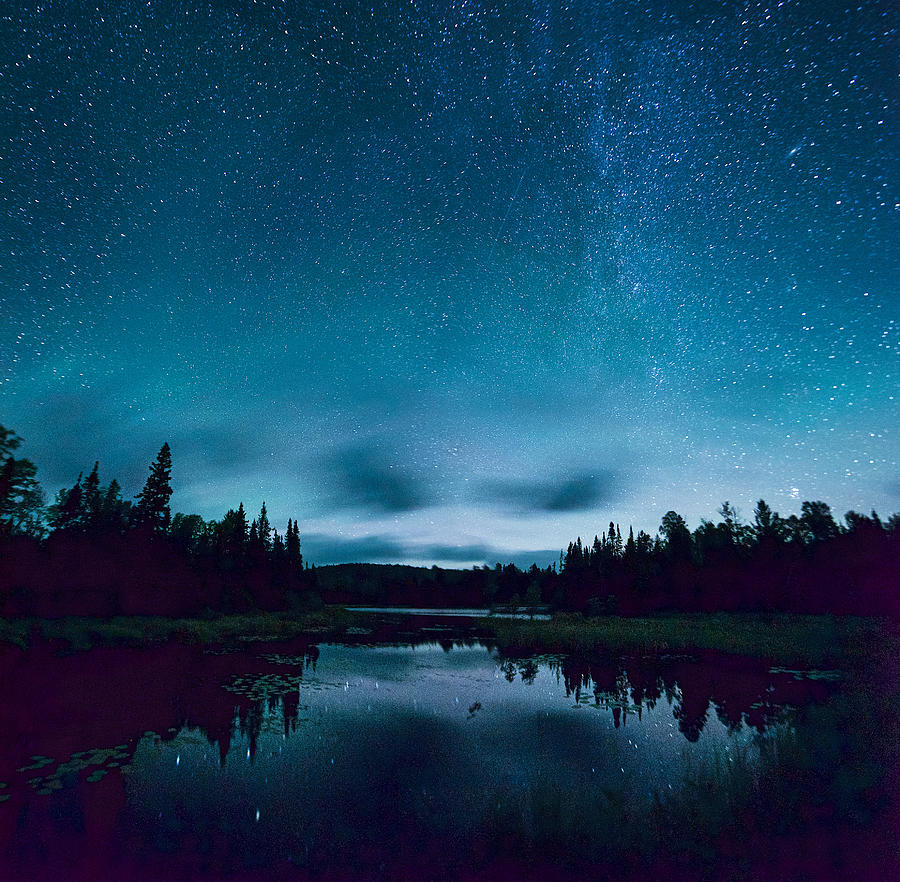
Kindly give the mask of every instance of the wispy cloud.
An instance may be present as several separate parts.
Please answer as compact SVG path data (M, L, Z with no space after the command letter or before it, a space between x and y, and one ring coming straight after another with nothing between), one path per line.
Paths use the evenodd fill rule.
M515 507L525 511L558 513L588 510L599 505L613 501L617 490L617 476L609 470L599 469L592 472L584 471L562 476L556 480L545 479L493 482L484 487L480 495L481 499Z
M420 544L403 541L395 537L379 534L362 537L348 537L318 533L301 536L302 550L305 560L316 565L348 563L385 563L398 562L428 565L435 561L468 566L476 564L514 563L525 570L535 562L543 568L559 557L559 550L512 551L481 544L455 545L442 543Z
M436 501L430 484L401 463L399 456L393 455L375 441L339 447L324 458L324 478L334 489L334 502L336 507L364 508L371 512L401 513L426 507Z
M378 535L354 538L317 533L301 535L301 547L305 560L316 565L326 564L405 561L408 557L405 545L393 537Z

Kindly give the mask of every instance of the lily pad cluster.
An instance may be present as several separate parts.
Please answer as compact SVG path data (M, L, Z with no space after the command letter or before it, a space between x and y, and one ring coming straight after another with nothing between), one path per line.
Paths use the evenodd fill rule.
M230 682L222 687L230 692L247 697L253 700L262 700L274 695L283 695L298 689L302 681L302 674L289 675L271 674L248 674L233 677Z
M52 758L40 755L34 755L29 758L32 760L31 764L20 767L16 770L19 772L38 770L55 762Z
M268 653L260 655L261 659L273 664L277 664L303 667L306 662L306 657L302 655L283 655L279 653Z
M126 767L131 754L127 743L110 748L94 748L73 753L68 761L59 764L51 774L39 775L28 779L28 784L40 795L48 795L63 788L67 778L78 775L83 771L91 769L85 780L90 783L95 783L103 778L111 769ZM32 763L17 770L23 772L38 770L54 764L54 760L49 757L35 755L31 757Z

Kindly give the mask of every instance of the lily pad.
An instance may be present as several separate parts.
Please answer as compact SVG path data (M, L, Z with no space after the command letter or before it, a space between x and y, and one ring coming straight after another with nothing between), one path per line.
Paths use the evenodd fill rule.
M303 666L305 662L304 656L298 655L284 655L277 653L268 653L260 656L260 658L271 663L295 666Z
M262 674L240 676L234 678L222 687L228 691L255 700L263 699L271 695L280 695L297 690L302 682L302 675Z
M23 772L37 770L55 762L52 758L41 756L32 756L33 763L19 768L16 771Z

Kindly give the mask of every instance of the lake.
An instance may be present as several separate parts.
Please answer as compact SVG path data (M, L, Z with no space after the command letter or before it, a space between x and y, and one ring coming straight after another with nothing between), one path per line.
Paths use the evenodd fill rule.
M860 846L889 862L884 794L887 772L872 725L886 726L882 709L838 671L780 671L763 661L706 653L614 658L506 654L473 631L473 624L419 617L377 629L354 628L341 643L317 644L308 638L278 643L243 642L216 648L171 643L145 648L101 648L67 654L44 642L24 651L6 647L0 657L0 844L5 878L194 878L247 877L380 878L635 877L653 871L693 877L699 874L828 878L849 868Z

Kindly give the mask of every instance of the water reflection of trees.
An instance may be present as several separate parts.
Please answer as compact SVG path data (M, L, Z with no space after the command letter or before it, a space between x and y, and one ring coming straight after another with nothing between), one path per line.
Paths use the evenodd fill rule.
M731 734L746 725L760 732L784 720L787 710L825 701L831 688L824 682L797 678L788 672L772 672L764 662L712 653L697 657L650 657L619 659L587 659L579 656L498 658L499 669L508 683L517 680L532 686L544 665L576 704L589 704L610 712L615 728L627 725L630 715L641 721L644 709L653 710L662 699L669 705L682 735L690 742L697 742L712 712ZM279 689L277 679L266 698L236 707L233 727L222 745L223 755L235 735L247 739L252 759L267 708L270 715L281 713L284 735L288 736L297 729L300 711L306 707L301 702L302 688ZM478 644L473 638L447 639L438 642L447 653L456 647L470 647ZM309 655L305 667L315 665L315 656Z
M708 653L703 657L638 657L614 660L566 656L542 660L577 704L589 704L610 711L616 728L627 724L629 716L636 716L640 722L644 708L653 709L663 697L672 708L679 730L689 742L697 742L710 716L711 708L730 733L748 725L762 733L767 727L784 719L785 709L820 702L827 697L828 687L821 682L797 679L789 673L774 673L762 662ZM500 658L499 666L506 680L512 682L518 677L526 684L533 683L540 667L538 658Z
M32 755L53 758L52 770L79 751L127 744L131 752L145 732L154 732L163 742L189 726L202 731L224 765L231 750L240 742L254 760L262 732L275 721L285 739L293 736L308 715L304 699L305 678L316 666L319 649L305 638L289 644L260 645L216 651L175 643L143 649L105 648L61 658L56 645L39 643L27 652L10 649L0 655L0 781L25 783L27 775L16 771ZM784 707L800 707L825 699L828 684L795 679L788 673L772 673L763 662L726 656L601 658L521 656L497 655L497 661L505 680L534 684L542 670L556 676L567 697L609 712L616 728L666 700L682 734L689 741L697 741L712 713L732 732L747 724L761 731L783 717ZM446 651L479 644L472 635L451 632L440 636L439 645ZM435 644L435 635L418 635L403 645Z
M296 731L300 720L300 711L306 707L300 702L303 670L315 669L319 656L319 648L313 645L306 648L302 654L294 656L270 655L263 658L277 665L288 665L292 670L292 676L286 677L270 674L257 678L241 678L240 685L250 684L246 691L232 686L230 691L250 697L250 701L242 701L233 709L232 724L227 736L219 744L223 764L236 735L247 741L250 761L256 757L259 738L267 721L280 716L282 733L287 738Z
M160 740L204 735L230 769L239 767L247 753L261 765L257 745L270 746L266 736L298 737L310 715L304 701L318 648L302 640L289 644L238 646L219 653L176 643L140 650L108 648L60 658L57 647L38 643L32 650L0 652L0 781L10 782L11 801L0 814L0 857L11 854L24 864L48 842L64 848L67 862L78 849L98 866L114 866L119 833L146 829L134 819L121 776L113 773L94 783L84 783L89 769L76 770L52 796L36 796L26 782L29 776L49 774L76 751L128 744L131 752L147 730L157 733ZM695 742L711 720L719 719L730 731L749 725L762 732L792 707L791 739L779 741L778 761L732 824L723 835L741 837L751 829L752 853L763 853L775 830L791 823L805 844L821 839L821 806L830 806L844 818L878 819L885 792L884 771L896 753L894 688L830 696L832 685L770 671L764 662L709 653L688 657L495 656L500 675L524 689L555 688L575 702L596 707L618 727L641 725L643 710L668 705L684 739ZM358 792L340 790L327 817L329 795L323 794L305 816L318 826L307 836L322 843L321 867L336 854L359 854L349 837L372 832L366 846L379 860L395 846L413 849L416 835L440 857L452 851L442 837L447 815L445 803L418 784L432 781L424 764L444 751L448 733L430 718L416 716L401 739L394 718L360 727L357 765L347 781L368 781L364 805ZM583 829L598 830L608 819L605 797L588 782L577 800L570 791L552 797L571 804L578 823L588 795L598 809ZM215 814L202 832L221 849L223 866L228 866L232 838L243 834L250 850L252 829L224 834L216 825L222 816ZM710 847L718 833L683 831L681 810L672 812L672 831L698 849ZM16 772L25 757L37 754L56 760L46 770ZM720 782L711 778L712 786L688 793L684 806L715 794ZM83 839L86 828L109 830L108 855L97 856L106 839ZM471 638L442 637L439 644L447 651L476 644ZM519 814L507 839L514 855L522 842ZM545 818L550 842L581 842L574 834L569 840ZM398 833L386 843L377 839L387 816ZM629 815L637 837L647 824L644 816ZM433 634L404 645L435 644ZM609 828L621 835L620 814ZM345 823L336 838L330 821ZM770 821L766 805L778 808ZM410 794L422 794L420 802L411 802ZM469 720L480 709L469 705ZM284 827L286 841L295 829Z
M283 735L290 738L307 715L304 703L304 676L315 668L319 649L305 638L289 644L257 645L216 652L176 643L143 649L105 648L60 658L57 646L39 643L27 652L10 649L0 654L0 771L0 782L24 778L15 771L28 756L41 755L62 763L77 751L128 744L132 748L147 730L166 740L186 726L200 728L225 762L230 748L244 738L253 759L265 720L280 715ZM799 707L825 699L828 684L795 679L789 674L771 673L764 662L709 654L695 658L668 656L613 659L577 657L496 656L504 678L533 685L542 669L556 675L566 696L609 712L618 727L664 699L671 707L680 732L690 741L696 741L713 713L731 732L747 724L761 731L782 717L785 706ZM450 631L439 636L439 645L446 651L478 644L473 635ZM437 635L418 635L403 645L435 644Z

